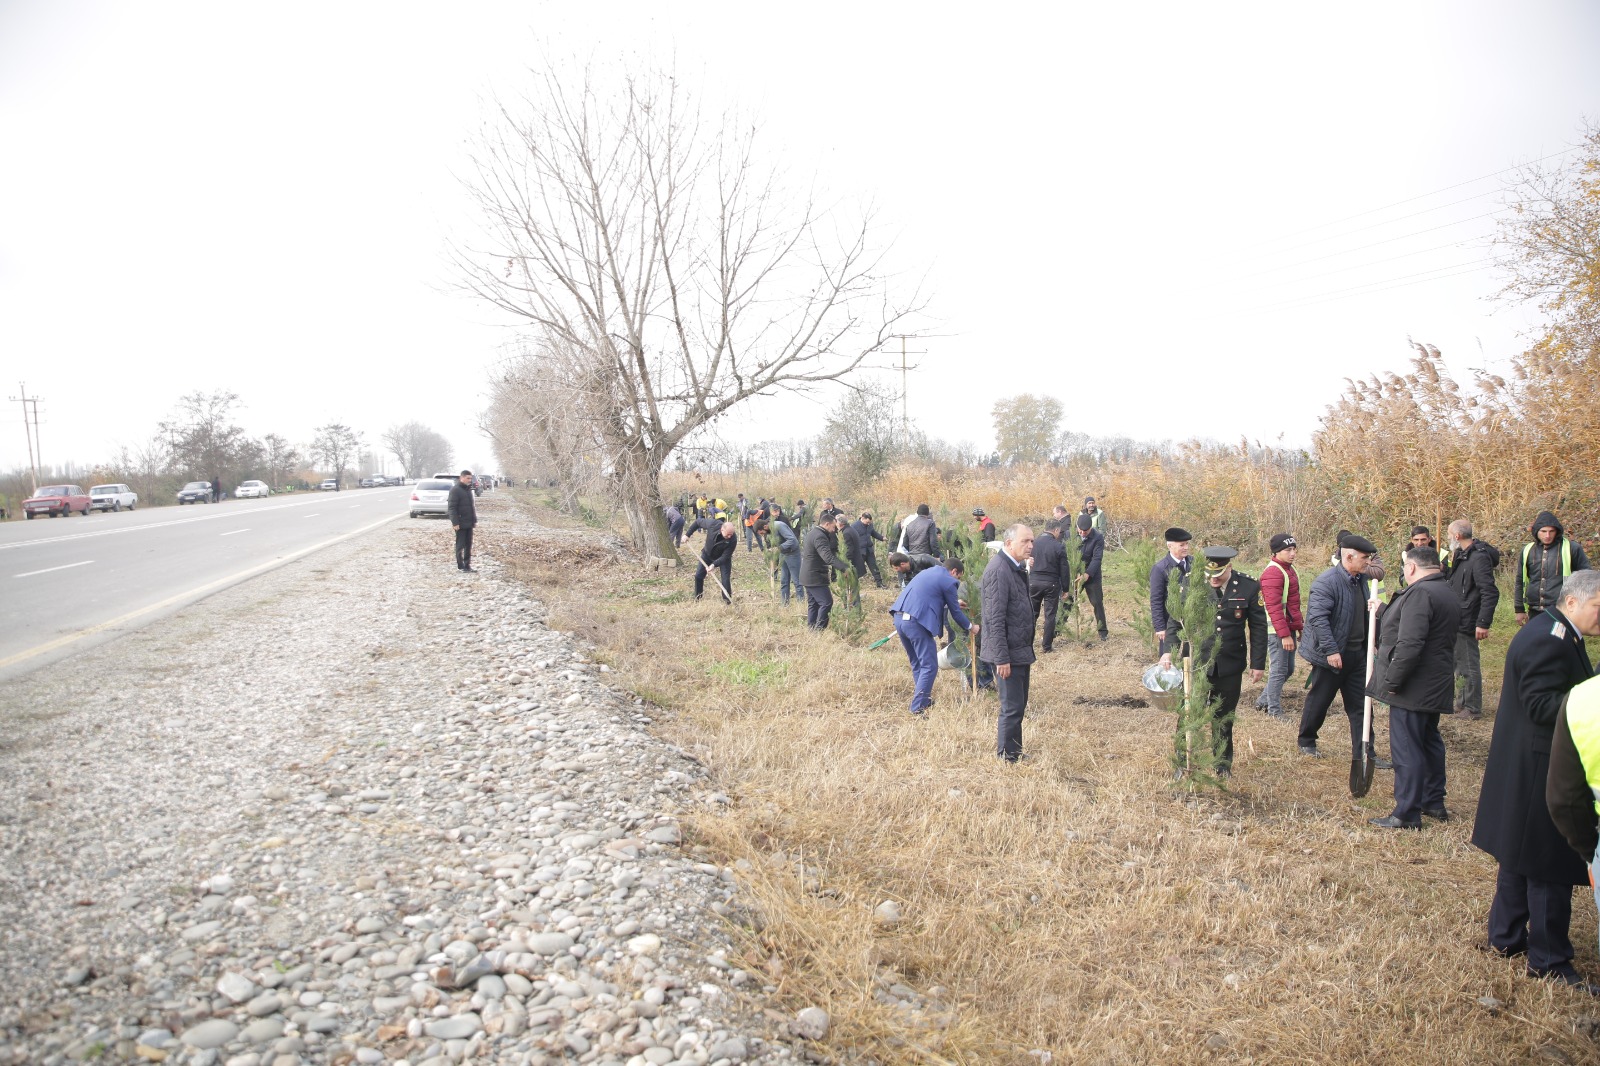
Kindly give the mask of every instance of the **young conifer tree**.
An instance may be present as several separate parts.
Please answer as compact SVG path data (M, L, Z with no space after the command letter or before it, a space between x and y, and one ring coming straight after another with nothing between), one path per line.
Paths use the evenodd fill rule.
M1216 610L1209 583L1197 565L1196 572L1187 579L1175 568L1169 576L1168 614L1180 623L1184 642L1173 654L1174 662L1186 668L1188 684L1178 707L1172 764L1178 778L1192 787L1199 786L1223 787L1217 772L1220 761L1221 724L1213 715L1221 700L1214 699L1207 671L1218 650L1218 641L1204 639L1215 632ZM1183 654L1189 655L1187 664L1180 661Z

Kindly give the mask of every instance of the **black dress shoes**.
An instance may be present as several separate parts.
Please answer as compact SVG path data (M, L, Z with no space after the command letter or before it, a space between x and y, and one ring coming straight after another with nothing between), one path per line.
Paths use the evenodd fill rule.
M1600 988L1590 984L1581 977L1570 962L1565 962L1543 970L1537 970L1532 967L1526 969L1527 976L1531 978L1561 983L1593 996L1600 995Z
M1387 829L1421 830L1421 822L1413 823L1403 821L1397 817L1391 815L1380 818L1369 819L1369 823L1376 827Z
M1307 745L1303 744L1299 746L1299 751L1302 755L1315 758L1321 758L1325 757L1315 744Z
M1435 808L1423 808L1422 815L1427 818L1431 818L1443 822L1449 821L1450 817L1448 810L1442 806Z

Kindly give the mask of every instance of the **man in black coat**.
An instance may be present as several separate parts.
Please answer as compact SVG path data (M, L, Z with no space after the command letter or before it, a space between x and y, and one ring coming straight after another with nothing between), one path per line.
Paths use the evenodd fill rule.
M1488 638L1500 595L1493 573L1500 560L1500 552L1486 541L1476 540L1471 523L1463 519L1452 522L1447 532L1452 550L1448 562L1448 577L1461 605L1460 629L1454 646L1454 671L1456 679L1456 693L1453 704L1454 711L1475 719L1482 715L1482 684L1479 642Z
M1298 742L1300 754L1322 758L1317 739L1335 695L1339 695L1348 720L1353 754L1361 745L1367 677L1367 613L1372 609L1368 582L1373 580L1371 562L1377 548L1366 538L1342 532L1336 566L1318 575L1312 585L1304 618L1305 626L1298 654L1311 664L1310 685L1302 711ZM1366 743L1379 768L1389 768L1388 761L1376 758L1374 743Z
M1242 689L1242 679L1247 660L1253 683L1260 680L1267 664L1267 618L1258 581L1234 570L1232 563L1238 552L1233 547L1218 546L1205 549L1205 571L1216 612L1214 633L1204 637L1198 650L1202 662L1211 655L1213 641L1217 651L1207 668L1213 699L1217 701L1213 714L1213 747L1218 756L1217 771L1223 778L1231 775L1233 750L1232 727Z
M455 532L455 557L457 568L463 572L476 572L470 567L473 536L476 521L475 502L472 489L473 477L471 470L462 470L456 483L452 485L447 498L447 516Z
M1043 617L1041 653L1052 653L1056 633L1059 605L1068 595L1065 589L1070 581L1070 567L1065 548L1060 539L1060 527L1053 522L1046 525L1035 541L1028 584L1035 620Z
M1490 947L1508 958L1526 952L1529 975L1582 984L1571 962L1574 953L1569 935L1572 886L1587 884L1586 864L1567 844L1550 817L1546 801L1547 775L1555 721L1569 691L1594 673L1582 638L1600 634L1600 573L1591 578L1574 573L1563 585L1561 602L1532 617L1514 637L1507 652L1501 692L1471 842L1498 860L1499 870L1487 927Z
M713 568L718 572L719 590L726 604L731 604L731 569L738 542L736 528L732 522L723 521L716 536L709 536L702 550L694 579L694 599L702 599L705 579Z
M1092 607L1095 617L1100 641L1104 643L1109 638L1103 596L1102 569L1105 540L1103 534L1094 525L1092 517L1086 514L1080 514L1076 521L1079 538L1080 566L1076 580Z
M1019 523L1006 531L1001 550L988 562L981 579L981 629L980 659L991 664L998 679L1000 704L997 738L997 756L1012 764L1022 759L1022 723L1028 697L1031 664L1036 661L1034 649L1034 615L1025 566L1033 551L1034 533L1028 526Z
M874 527L872 513L862 511L858 521L850 524L844 532L845 546L848 559L859 578L870 572L877 587L882 589L885 585L875 557L874 540L883 541L884 537Z
M808 628L822 630L827 628L834 601L829 585L834 571L845 572L849 567L838 558L838 548L836 536L837 521L836 516L819 512L816 523L805 531L802 543L800 582L806 592Z
M1395 809L1388 816L1370 819L1371 825L1392 829L1420 829L1424 815L1444 821L1449 817L1444 804L1446 779L1445 750L1438 726L1439 716L1450 708L1453 690L1453 651L1462 613L1457 594L1442 572L1436 548L1415 545L1405 551L1402 562L1405 585L1379 614L1377 648L1367 695L1390 706L1390 743L1394 774Z

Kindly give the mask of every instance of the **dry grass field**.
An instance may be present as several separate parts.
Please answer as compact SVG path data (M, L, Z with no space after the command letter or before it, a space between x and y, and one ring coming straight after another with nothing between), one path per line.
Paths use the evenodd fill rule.
M1305 667L1290 684L1290 715L1278 722L1248 708L1259 688L1248 684L1238 723L1236 772L1229 791L1192 793L1173 786L1167 764L1171 719L1143 703L1138 673L1153 657L1125 622L1135 600L1127 572L1111 577L1112 641L1088 646L1066 639L1036 667L1024 739L1031 760L1009 767L994 760L995 697L966 698L947 672L926 721L909 717L910 673L897 640L870 652L870 641L889 632L889 593L868 589L868 632L852 641L804 630L802 607L779 608L756 552L737 555L733 607L690 599L690 571L650 573L551 543L514 543L491 527L479 529L487 553L507 558L549 608L551 624L594 641L622 684L666 709L659 728L706 764L733 802L691 821L693 840L740 874L763 919L747 936L746 967L768 975L785 1006L826 1005L837 1022L828 1044L841 1061L896 1063L1496 1063L1600 1061L1600 1001L1522 976L1522 966L1481 952L1494 864L1467 843L1492 722L1444 721L1453 821L1410 835L1372 829L1365 819L1389 812L1391 775L1380 771L1372 794L1357 803L1347 794L1347 733L1337 711L1322 735L1330 758L1312 763L1296 754L1295 729ZM1573 928L1579 970L1600 978L1594 904L1578 893ZM873 909L887 899L901 904L899 924L877 924ZM927 998L911 1009L885 990L898 983ZM563 524L531 494L521 499L542 523Z

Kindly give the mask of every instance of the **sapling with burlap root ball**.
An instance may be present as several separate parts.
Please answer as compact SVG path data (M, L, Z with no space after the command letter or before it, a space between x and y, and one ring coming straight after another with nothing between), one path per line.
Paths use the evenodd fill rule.
M1181 664L1185 674L1184 694L1178 705L1171 762L1177 779L1191 787L1204 786L1225 787L1217 770L1222 762L1223 722L1233 718L1218 720L1214 714L1222 701L1213 698L1208 672L1221 644L1213 638L1217 614L1209 583L1199 574L1188 581L1179 569L1174 569L1169 576L1167 607L1169 616L1180 623L1183 642L1174 652L1174 661L1187 657ZM1190 635L1200 636L1200 640L1190 641Z

